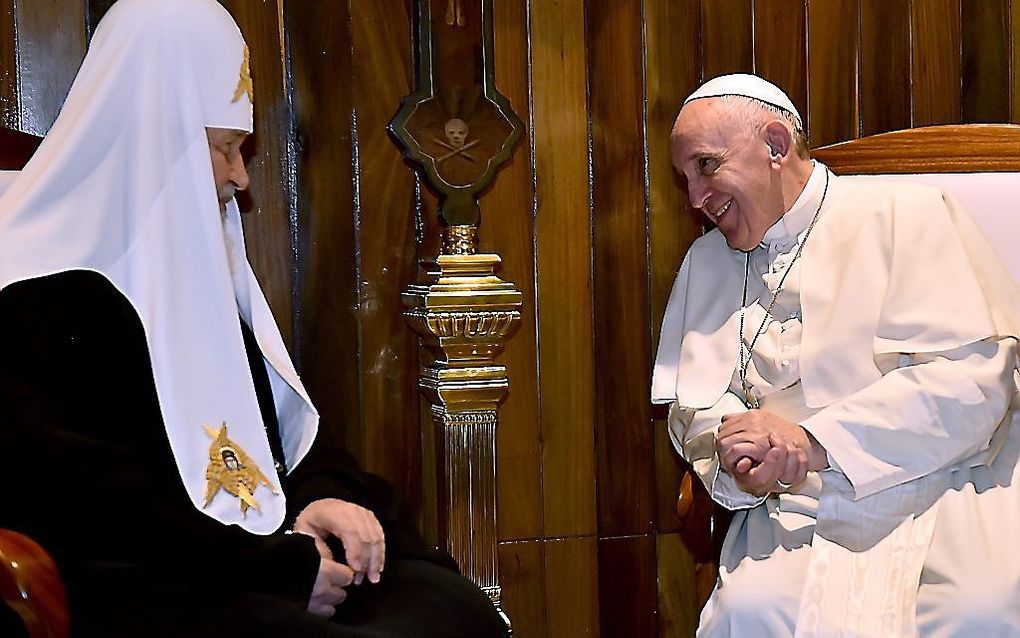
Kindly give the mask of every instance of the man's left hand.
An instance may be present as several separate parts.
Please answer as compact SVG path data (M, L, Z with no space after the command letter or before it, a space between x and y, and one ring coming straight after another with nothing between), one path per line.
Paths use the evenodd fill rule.
M330 536L338 538L343 544L347 563L355 571L354 584L361 584L366 574L371 583L378 583L385 564L385 545L384 532L376 517L372 512L353 503L337 499L322 499L312 503L299 514L295 522L294 531L311 535L317 539L317 545L323 545Z
M824 448L800 426L766 410L755 409L742 413L724 415L717 437L718 454L724 470L731 473L745 473L754 465L762 461L767 451L779 444L800 450L806 457L806 470L821 470L828 464ZM793 483L803 480L803 476L792 477L784 472L783 481Z

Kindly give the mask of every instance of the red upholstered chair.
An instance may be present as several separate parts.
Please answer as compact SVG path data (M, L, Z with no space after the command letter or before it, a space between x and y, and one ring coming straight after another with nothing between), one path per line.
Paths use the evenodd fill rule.
M66 638L69 634L69 618L65 591L55 564L46 552L36 543L27 537L14 531L0 529L0 599L22 619L31 638ZM40 139L33 136L15 132L0 127L0 171L17 170L23 167L38 146ZM6 185L5 175L0 175L0 193Z

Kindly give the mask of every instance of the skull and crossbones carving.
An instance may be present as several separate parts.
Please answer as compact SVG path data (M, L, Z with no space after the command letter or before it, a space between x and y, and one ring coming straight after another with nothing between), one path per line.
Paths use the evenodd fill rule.
M480 143L480 139L468 141L469 128L466 122L458 118L452 118L445 123L444 128L445 141L437 137L432 140L444 148L450 151L436 158L436 163L441 163L455 156L460 156L472 162L478 161L466 151Z

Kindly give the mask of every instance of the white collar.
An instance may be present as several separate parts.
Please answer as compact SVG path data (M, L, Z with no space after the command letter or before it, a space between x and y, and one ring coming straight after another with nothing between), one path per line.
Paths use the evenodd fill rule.
M797 237L807 229L822 198L827 167L816 160L812 160L813 168L808 180L798 197L788 211L765 233L762 244L766 246L786 245L795 243Z

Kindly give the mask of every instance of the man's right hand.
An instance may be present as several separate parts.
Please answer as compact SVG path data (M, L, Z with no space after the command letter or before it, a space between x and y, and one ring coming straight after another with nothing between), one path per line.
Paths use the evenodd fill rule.
M307 609L310 613L327 618L335 614L336 606L343 602L347 595L344 588L350 585L354 578L354 572L350 567L336 562L324 555L320 561L320 568L314 584Z

